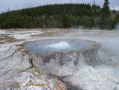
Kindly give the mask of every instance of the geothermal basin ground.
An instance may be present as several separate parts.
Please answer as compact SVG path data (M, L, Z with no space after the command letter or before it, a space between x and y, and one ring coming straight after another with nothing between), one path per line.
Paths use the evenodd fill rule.
M0 30L0 86L0 90L119 90L119 47L118 49L119 43L119 32L115 30L114 31L102 30L98 30L92 29L94 30L78 29L46 29L20 30L21 29L17 30L10 29L12 30Z

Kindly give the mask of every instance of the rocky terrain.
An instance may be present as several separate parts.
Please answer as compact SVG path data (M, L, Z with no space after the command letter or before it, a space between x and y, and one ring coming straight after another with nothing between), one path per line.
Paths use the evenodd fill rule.
M36 29L26 30L20 29L12 30L14 29L6 30L0 30L0 90L119 90L119 47L118 49L119 43L119 32L117 31L96 30L92 30L72 29ZM55 39L59 38L66 39L78 39L94 41L99 44L102 46L101 47L98 51L98 59L97 59L90 64L86 63L82 55L79 61L81 61L76 70L72 69L74 67L67 67L69 68L64 67L61 69L59 77L58 75L52 76L54 75L48 75L45 73L39 70L34 66L32 64L29 60L30 60L30 56L28 51L27 49L23 47L23 43L31 41L38 40L51 39L49 38L54 39L55 37ZM64 77L63 75L65 71L66 72L70 75ZM54 64L54 68L58 67ZM66 42L64 46L67 46ZM62 45L62 43L59 44ZM55 46L57 45L56 43Z

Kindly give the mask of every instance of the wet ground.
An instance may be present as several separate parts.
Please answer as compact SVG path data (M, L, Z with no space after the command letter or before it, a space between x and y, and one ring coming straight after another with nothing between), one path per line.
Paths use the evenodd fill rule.
M76 90L80 89L85 90L119 90L119 47L118 49L119 43L119 32L117 31L96 30L91 30L71 29L61 29L63 30L57 29L44 30L42 29L24 30L20 30L16 31L12 30L0 30L0 63L1 61L0 69L0 90L11 90L9 89L17 90L18 88L21 90L46 90L46 87L48 90L52 90L51 88L55 89L56 90L62 90L62 87L66 86L64 84L54 79L48 78L42 72L38 72L36 68L35 67L31 67L31 63L29 63L29 58L28 53L26 49L22 47L22 43L30 41L39 40L50 39L55 38L67 38L78 39L89 40L94 41L102 45L98 52L99 59L98 60L93 62L94 65L89 65L83 61L84 58L81 58L81 61L76 71L73 72L74 69L70 68L72 69L70 74L70 70L65 67L60 71L60 75L61 75L65 72L71 75L64 78L63 78L62 82L68 82L65 84L70 84L74 86L75 86ZM58 87L56 87L57 83L59 86ZM54 68L56 67L58 66L54 66ZM34 77L36 78L31 78Z

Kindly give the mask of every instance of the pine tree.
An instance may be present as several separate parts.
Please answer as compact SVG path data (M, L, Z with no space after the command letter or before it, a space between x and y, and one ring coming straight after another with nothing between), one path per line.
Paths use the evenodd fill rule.
M110 15L110 10L108 4L109 6L109 1L107 0L105 0L102 10L104 16L106 17Z
M103 29L107 29L111 26L109 25L110 23L109 24L110 18L110 11L109 4L109 0L105 0L103 7L101 11L101 18L100 27Z

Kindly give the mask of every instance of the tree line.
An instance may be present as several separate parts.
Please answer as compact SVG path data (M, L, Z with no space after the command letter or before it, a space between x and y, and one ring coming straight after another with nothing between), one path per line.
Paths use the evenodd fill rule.
M110 29L114 28L117 23L118 23L119 19L118 20L119 16L116 11L114 12L110 11L108 5L107 7L108 2L105 2L105 3L102 9L100 6L93 4L94 5L86 4L61 4L47 5L33 8L29 8L20 10L11 11L4 13L0 14L0 28L66 28L82 26L88 28L96 27L104 29ZM104 0L107 1L109 0Z

